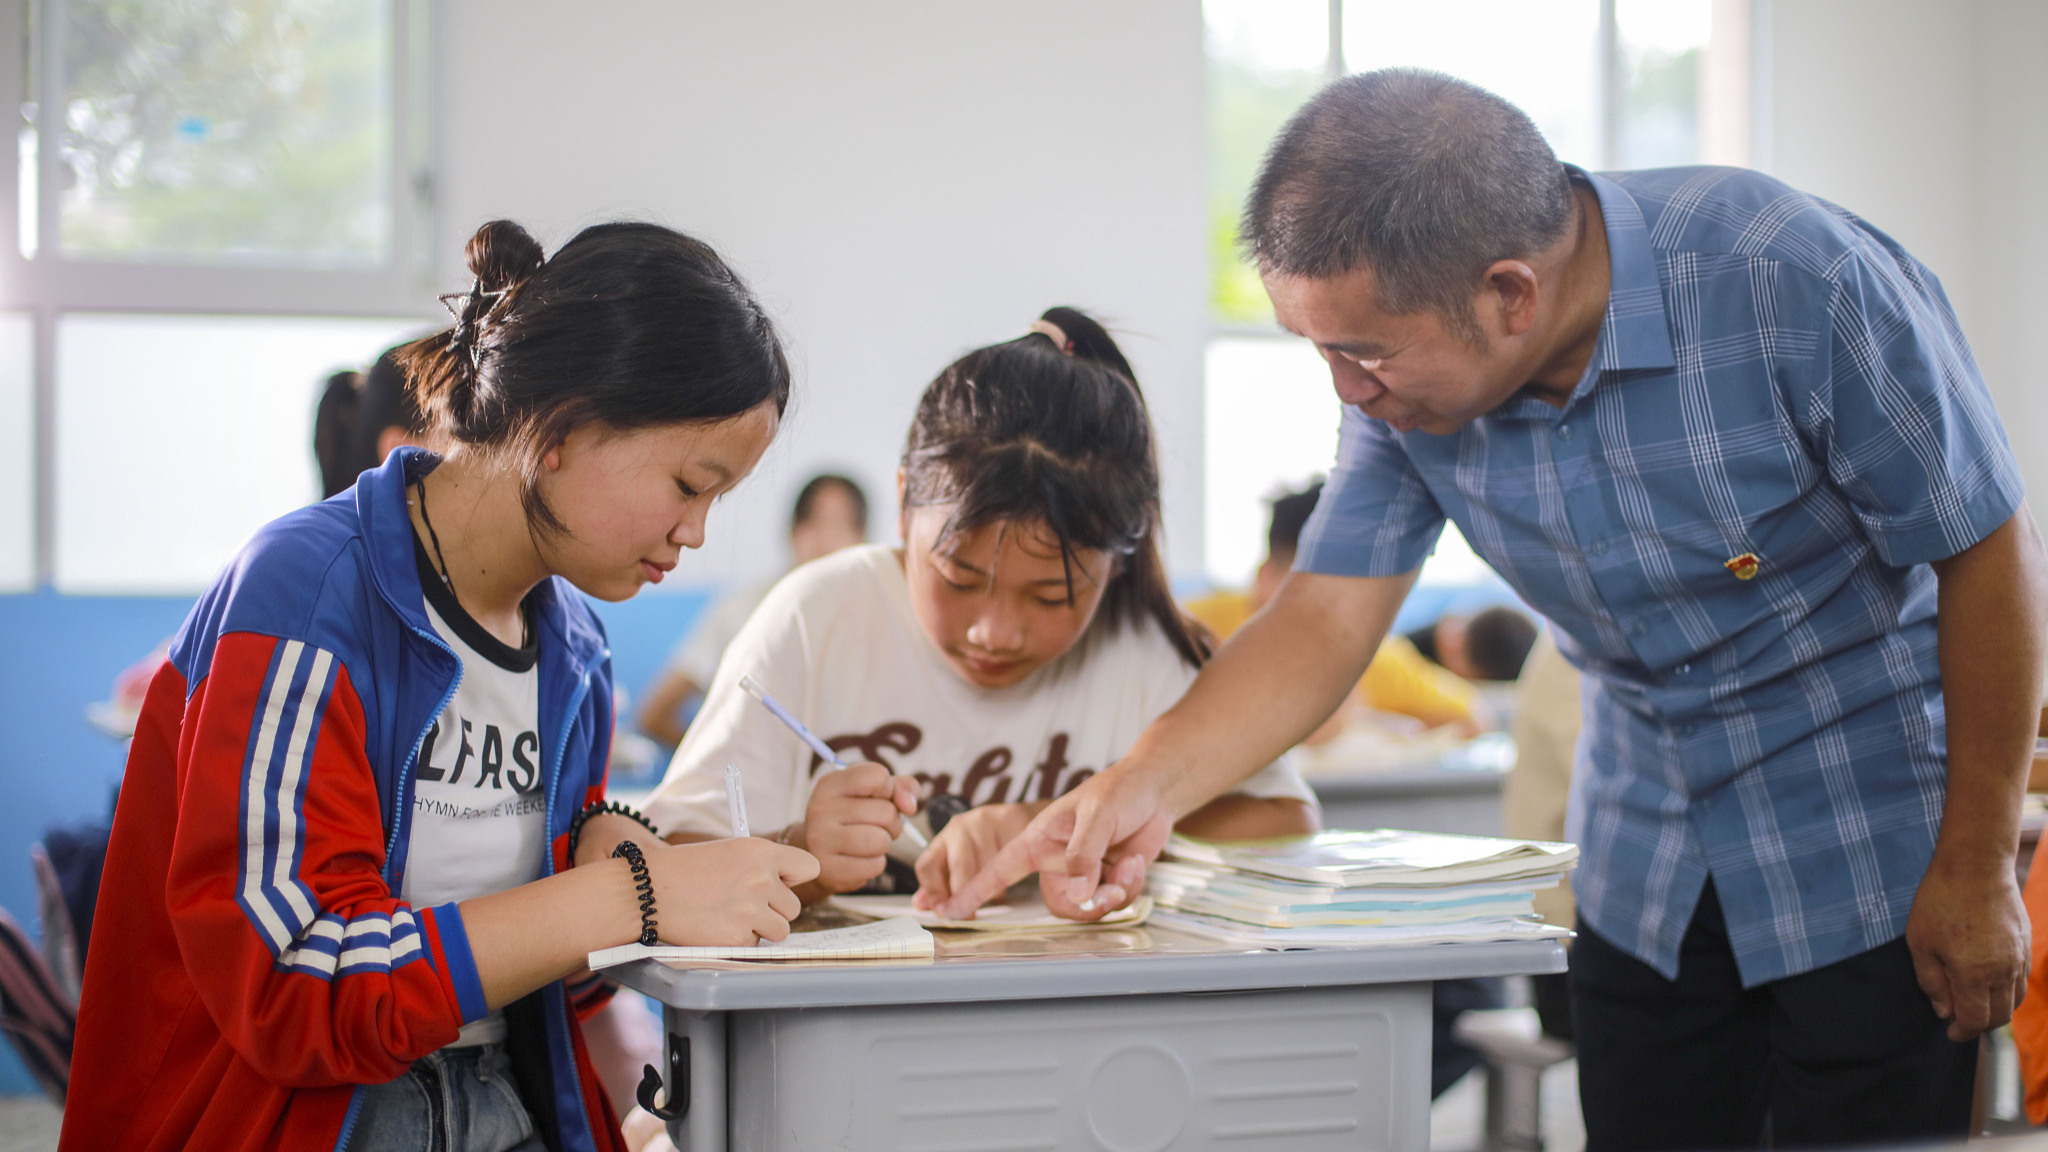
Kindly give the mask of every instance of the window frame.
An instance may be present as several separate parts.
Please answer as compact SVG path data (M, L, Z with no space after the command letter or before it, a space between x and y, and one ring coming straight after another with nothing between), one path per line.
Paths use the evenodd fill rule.
M59 317L67 313L118 312L385 318L438 313L432 276L436 221L437 120L431 69L434 29L432 0L387 0L391 46L391 239L384 263L376 268L331 269L128 261L98 253L90 259L66 259L60 251L58 228L63 183L57 138L63 101L64 0L0 0L0 77L0 94L20 93L37 105L37 255L25 258L15 238L21 227L19 159L14 177L0 180L0 218L6 221L0 252L0 311L26 313L33 318L34 370L33 392L35 507L32 547L35 586L53 587L56 563L56 337ZM28 92L26 72L31 53L38 59L35 93Z

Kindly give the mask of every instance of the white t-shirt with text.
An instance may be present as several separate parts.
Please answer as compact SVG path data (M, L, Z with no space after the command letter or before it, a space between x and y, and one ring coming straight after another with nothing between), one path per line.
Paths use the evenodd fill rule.
M515 650L481 636L453 628L431 601L425 608L436 631L462 661L463 673L455 694L422 741L418 754L407 859L400 898L417 908L489 895L539 879L546 850L541 751L539 745L537 648ZM506 1027L499 1011L465 1025L452 1047L503 1041ZM479 646L491 647L495 660L478 651Z

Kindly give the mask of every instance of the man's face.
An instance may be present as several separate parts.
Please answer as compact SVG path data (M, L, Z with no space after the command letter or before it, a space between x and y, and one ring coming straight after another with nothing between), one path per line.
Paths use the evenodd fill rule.
M1263 278L1281 326L1312 341L1330 368L1339 400L1403 432L1419 428L1436 436L1453 433L1513 395L1524 383L1522 368L1510 354L1497 321L1489 325L1488 305L1499 306L1491 292L1475 293L1481 332L1478 345L1465 340L1433 312L1396 315L1378 308L1370 271L1360 269L1323 279L1270 274Z

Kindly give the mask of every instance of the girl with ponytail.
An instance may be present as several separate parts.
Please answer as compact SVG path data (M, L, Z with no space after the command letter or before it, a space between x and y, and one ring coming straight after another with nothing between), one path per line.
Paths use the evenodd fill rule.
M776 433L791 377L775 329L740 279L702 242L649 224L591 227L549 257L519 225L497 220L469 241L470 288L447 298L456 323L397 354L444 457L402 447L340 494L262 528L190 614L148 694L131 749L101 890L101 916L122 926L123 948L95 950L85 975L62 1147L513 1150L622 1148L618 1125L585 1052L577 1017L600 991L575 1004L566 984L593 950L629 943L742 944L785 937L816 860L763 838L674 847L644 815L603 800L614 696L603 627L582 597L623 601L703 542L708 506L750 472Z
M800 568L778 585L727 650L702 708L647 809L659 825L687 838L726 835L725 764L741 767L755 826L812 852L823 866L818 881L799 890L807 900L871 885L901 892L916 884L921 907L939 903L1053 799L1119 758L1149 722L1176 702L1209 654L1208 638L1172 600L1162 558L1159 478L1150 416L1130 366L1102 325L1074 308L1052 308L1021 338L972 351L945 369L922 395L900 465L900 547L855 547ZM1185 831L1213 838L1255 838L1314 830L1314 797L1283 761L1181 822ZM750 675L854 767L833 773L738 687ZM1104 891L1085 909L1042 875L1047 907L1076 919L1099 918L1137 894L1128 889ZM905 817L940 828L911 871L884 858Z

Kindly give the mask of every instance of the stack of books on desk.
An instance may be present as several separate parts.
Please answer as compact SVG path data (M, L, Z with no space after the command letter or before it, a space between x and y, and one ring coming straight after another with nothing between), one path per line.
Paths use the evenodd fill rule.
M1311 837L1222 845L1176 835L1148 872L1147 889L1156 899L1155 923L1215 939L1273 948L1536 939L1569 935L1565 927L1543 924L1533 913L1533 893L1556 884L1576 864L1576 845L1382 829L1366 831L1326 831Z

